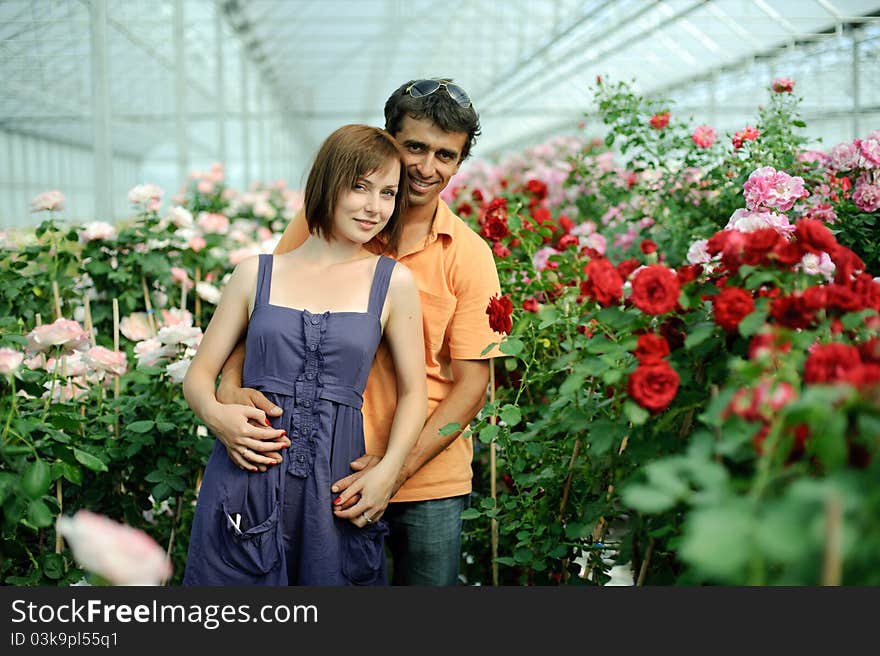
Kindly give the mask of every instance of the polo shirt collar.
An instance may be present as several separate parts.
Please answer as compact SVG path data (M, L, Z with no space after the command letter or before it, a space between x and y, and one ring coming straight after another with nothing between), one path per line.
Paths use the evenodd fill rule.
M454 216L451 210L448 206L442 199L438 199L438 205L435 216L430 235L431 241L435 240L438 234L443 234L452 237L454 229Z

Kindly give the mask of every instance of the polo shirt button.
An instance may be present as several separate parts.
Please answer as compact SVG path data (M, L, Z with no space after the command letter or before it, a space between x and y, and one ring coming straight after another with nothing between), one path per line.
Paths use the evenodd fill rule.
M314 325L318 325L320 322L320 318L318 317L312 317L311 322Z
M305 458L303 455L299 455L297 460L301 463L305 462Z
M309 350L313 352L317 350L317 344L312 344L308 346Z
M310 400L306 400L303 402L303 406L305 407L309 407L311 406L311 402Z
M314 380L315 378L315 374L313 373L307 373L306 375L306 379L309 380Z

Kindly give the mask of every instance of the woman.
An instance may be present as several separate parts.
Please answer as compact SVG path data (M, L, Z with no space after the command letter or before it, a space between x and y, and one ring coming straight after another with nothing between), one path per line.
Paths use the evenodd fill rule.
M399 471L424 422L427 402L420 301L415 281L407 268L373 252L376 242L393 251L400 233L400 216L406 193L406 173L397 143L385 130L352 124L336 131L322 144L308 177L304 199L310 234L304 245L287 255L262 255L241 262L231 276L184 381L184 397L209 429L256 415L290 440L280 462L263 473L217 441L205 471L196 508L184 580L187 585L261 584L274 585L385 584L384 523L381 519ZM350 462L364 453L361 397L375 352L384 333L392 353L398 377L398 399L387 452L380 463L334 500L330 484L348 474ZM247 331L243 384L260 390L284 410L280 418L270 421L256 409L218 403L214 385L222 366L243 332ZM335 511L357 494L361 497L351 508Z

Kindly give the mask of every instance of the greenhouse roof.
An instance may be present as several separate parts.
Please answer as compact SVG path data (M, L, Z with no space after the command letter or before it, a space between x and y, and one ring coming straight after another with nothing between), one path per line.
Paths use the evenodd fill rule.
M807 94L807 110L823 114L845 111L877 112L880 105L880 65L860 73L868 79L853 90L852 44L844 38L856 28L863 36L862 46L877 54L880 2L857 0L615 0L464 0L439 3L433 0L223 0L156 0L46 1L7 0L0 4L0 72L4 91L0 99L0 129L89 146L93 143L92 10L106 5L108 74L113 149L137 159L149 159L174 146L177 111L185 112L191 156L211 157L216 148L214 132L198 127L219 118L263 117L284 128L302 152L312 153L323 138L342 123L382 124L383 101L400 83L413 78L440 76L453 78L470 92L484 125L477 155L497 153L576 125L590 108L593 82L599 74L613 80L634 80L638 92L673 96L690 109L712 105L715 112L751 111L773 74L822 78L822 85ZM182 52L175 46L175 23L182 32ZM186 90L179 103L176 89Z

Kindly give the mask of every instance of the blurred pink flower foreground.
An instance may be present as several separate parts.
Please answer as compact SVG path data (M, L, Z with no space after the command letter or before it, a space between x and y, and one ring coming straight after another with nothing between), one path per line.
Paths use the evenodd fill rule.
M105 516L85 510L80 510L71 517L59 517L57 524L58 530L68 542L76 560L80 566L104 578L114 585L160 585L172 575L172 565L164 550L144 531L114 521Z

